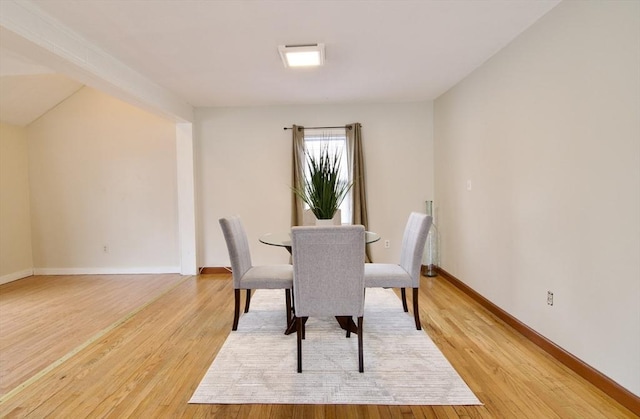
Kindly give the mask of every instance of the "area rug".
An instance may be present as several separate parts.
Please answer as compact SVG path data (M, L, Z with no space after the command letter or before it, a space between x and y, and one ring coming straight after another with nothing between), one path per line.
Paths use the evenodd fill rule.
M403 312L401 302L392 290L372 288L366 290L363 343L365 373L358 373L357 335L347 339L334 318L319 319L309 318L306 327L306 336L302 348L302 373L297 373L296 336L283 334L285 327L284 290L258 290L252 297L250 312L240 316L238 330L229 335L189 402L205 404L369 404L392 405L479 405L479 401L424 331L416 331L412 315Z

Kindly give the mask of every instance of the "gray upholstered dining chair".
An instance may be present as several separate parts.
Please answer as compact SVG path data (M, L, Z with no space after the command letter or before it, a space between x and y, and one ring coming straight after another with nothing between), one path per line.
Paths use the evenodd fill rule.
M357 317L359 371L364 372L363 358L364 275L365 239L364 226L292 227L292 243L294 278L294 294L297 335L297 371L302 373L302 338L305 333L305 322L308 317L339 316ZM347 338L351 335L347 330Z
M413 288L413 309L416 329L421 330L421 325L419 315L418 293L420 282L422 257L426 240L432 221L432 217L425 214L414 212L410 215L404 231L401 253L400 264L365 263L365 287L370 288L374 287L397 288L401 289L402 302L404 311L408 313L405 288Z
M239 217L222 218L219 221L228 249L232 270L234 293L234 317L232 330L237 330L239 318L240 294L242 289L246 289L246 295L244 313L249 311L252 289L285 289L287 325L291 322L291 290L293 283L293 269L291 265L287 264L252 266L250 251L245 230Z

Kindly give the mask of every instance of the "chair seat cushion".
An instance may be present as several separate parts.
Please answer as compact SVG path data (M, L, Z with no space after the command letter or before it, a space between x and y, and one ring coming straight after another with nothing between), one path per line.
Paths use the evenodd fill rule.
M239 288L244 289L291 289L293 282L293 269L292 265L286 264L282 264L278 265L267 265L255 266L249 269L241 279Z
M403 288L412 287L412 279L408 272L403 269L400 265L394 264L370 263L366 263L364 271L365 281L365 287L371 288L374 287L380 287Z

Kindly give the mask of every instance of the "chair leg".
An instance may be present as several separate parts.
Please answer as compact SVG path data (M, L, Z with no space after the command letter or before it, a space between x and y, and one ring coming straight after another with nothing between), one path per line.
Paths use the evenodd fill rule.
M240 289L234 289L234 317L232 329L234 331L238 330L237 329L239 317L240 295Z
M287 327L290 324L291 320L292 313L291 304L291 290L289 289L285 289L286 310Z
M404 312L408 312L407 302L406 297L406 293L405 288L401 288L401 294L403 306Z
M363 317L361 316L359 317L358 318L358 341L359 363L359 372L362 373L364 372L363 357Z
M251 298L251 289L247 289L246 292L246 297L244 313L247 313L249 310Z
M302 317L296 317L297 339L297 372L300 373L302 372L302 347L301 349L302 343L303 321Z
M417 330L421 330L421 324L419 315L419 311L418 294L419 288L413 288L413 306L414 316L416 328Z

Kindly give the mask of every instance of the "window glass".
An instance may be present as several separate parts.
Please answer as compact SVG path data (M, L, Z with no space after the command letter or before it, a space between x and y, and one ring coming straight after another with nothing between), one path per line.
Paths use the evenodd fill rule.
M322 150L326 148L331 154L340 156L340 163L341 179L347 182L351 182L350 175L351 171L348 165L348 161L345 128L337 129L305 129L304 139L306 152L315 157L319 157ZM350 189L340 207L342 224L350 224L352 219L351 214L352 210L351 205L351 191ZM305 178L308 178L308 169L305 164ZM305 209L309 208L307 204L303 204Z

